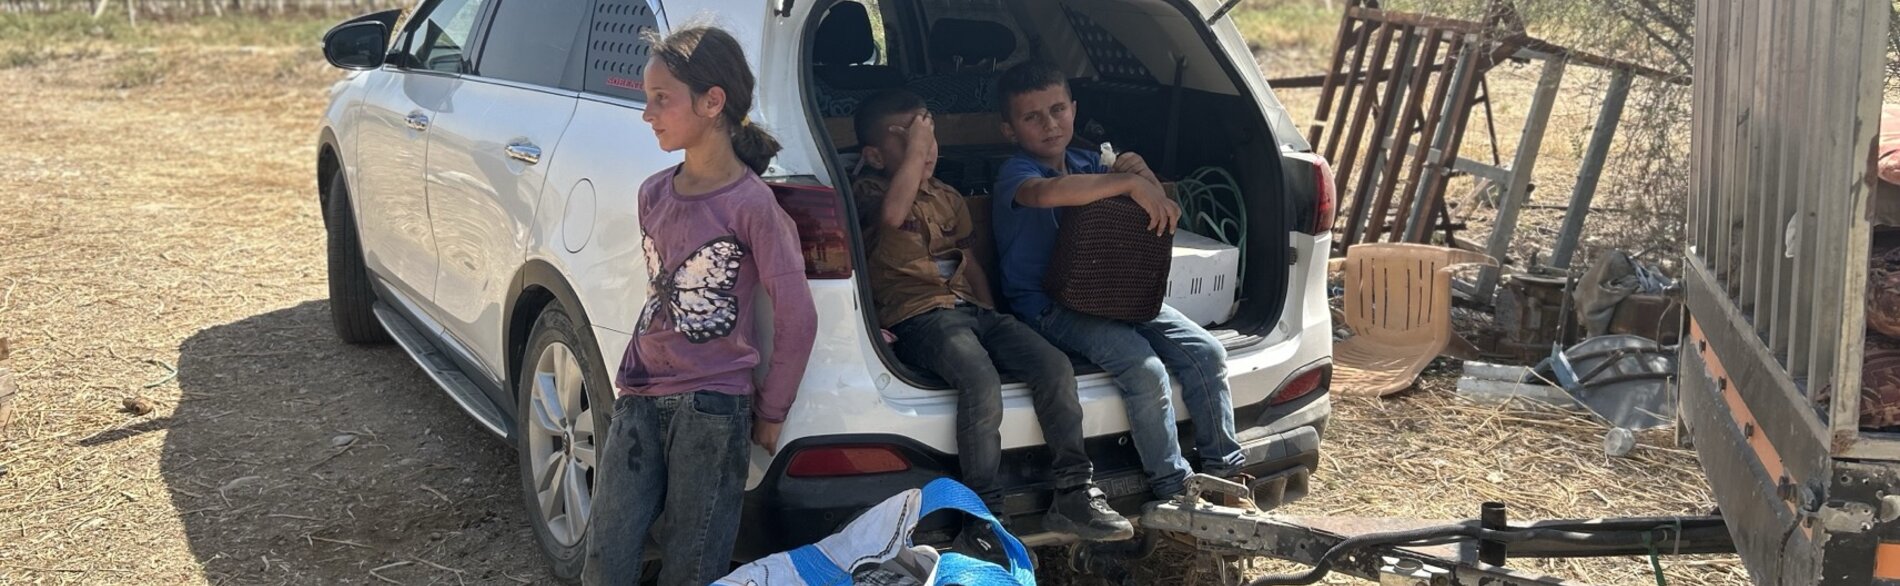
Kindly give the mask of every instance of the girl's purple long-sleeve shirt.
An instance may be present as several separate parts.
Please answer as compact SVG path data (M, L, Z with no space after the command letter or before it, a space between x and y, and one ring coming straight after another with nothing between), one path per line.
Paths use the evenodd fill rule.
M622 395L660 396L699 391L755 396L753 411L762 421L782 423L795 398L813 346L816 317L796 228L792 220L778 205L768 185L749 171L735 182L705 194L683 196L673 190L676 166L650 177L639 190L639 211L650 294L618 372L617 386ZM754 298L762 289L772 306L771 359L762 382L755 386L753 373L760 360Z

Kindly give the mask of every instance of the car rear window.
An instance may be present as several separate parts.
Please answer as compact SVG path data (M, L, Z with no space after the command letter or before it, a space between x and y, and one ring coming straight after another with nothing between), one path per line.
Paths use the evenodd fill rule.
M588 33L585 76L583 91L641 102L645 100L642 81L645 67L650 55L650 47L642 38L643 33L659 30L659 20L652 6L645 0L600 0L596 6Z

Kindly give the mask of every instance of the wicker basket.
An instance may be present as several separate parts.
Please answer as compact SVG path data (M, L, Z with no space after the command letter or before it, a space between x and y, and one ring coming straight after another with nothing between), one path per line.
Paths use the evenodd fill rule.
M1162 308L1172 256L1172 237L1147 232L1148 214L1128 196L1119 196L1078 207L1063 209L1056 246L1043 284L1051 298L1068 308L1086 314L1127 322L1146 322L1154 319Z

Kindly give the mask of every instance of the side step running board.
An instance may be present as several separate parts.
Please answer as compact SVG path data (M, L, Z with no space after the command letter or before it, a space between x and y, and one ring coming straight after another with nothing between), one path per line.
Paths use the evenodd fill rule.
M409 321L383 302L379 301L372 306L374 314L391 336L441 389L445 391L459 406L492 433L505 439L509 435L503 414L495 408L482 391L445 355L425 336L411 325Z

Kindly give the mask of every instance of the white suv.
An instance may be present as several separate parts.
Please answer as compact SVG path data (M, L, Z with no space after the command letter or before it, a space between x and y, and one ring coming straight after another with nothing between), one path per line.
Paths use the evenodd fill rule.
M634 195L643 179L680 159L661 150L642 118L643 31L708 20L734 33L760 76L754 119L786 145L765 175L799 229L820 324L815 350L775 458L755 448L739 552L745 559L811 542L890 494L956 472L953 389L897 360L876 325L849 185L852 113L859 98L900 86L924 95L937 115L942 157L936 174L973 197L984 197L1011 145L1002 139L990 89L1004 67L1035 57L1067 69L1079 105L1078 134L1142 153L1164 177L1216 166L1233 177L1246 212L1224 219L1242 230L1245 259L1232 316L1209 328L1225 344L1237 424L1258 502L1270 507L1304 495L1330 409L1331 330L1323 283L1334 197L1331 179L1264 82L1243 38L1215 0L423 0L410 12L375 13L342 23L325 36L326 58L352 72L334 86L320 129L317 172L328 235L331 307L338 336L354 344L394 339L470 416L518 448L524 500L556 575L572 578L580 569L598 443L608 424L612 377L648 293ZM1149 498L1115 383L1093 366L1078 364L1078 387L1098 483L1125 513ZM1049 497L1045 450L1024 385L1006 385L1002 473L1013 530L1034 544L1054 541L1038 524ZM920 542L944 536L925 526Z

